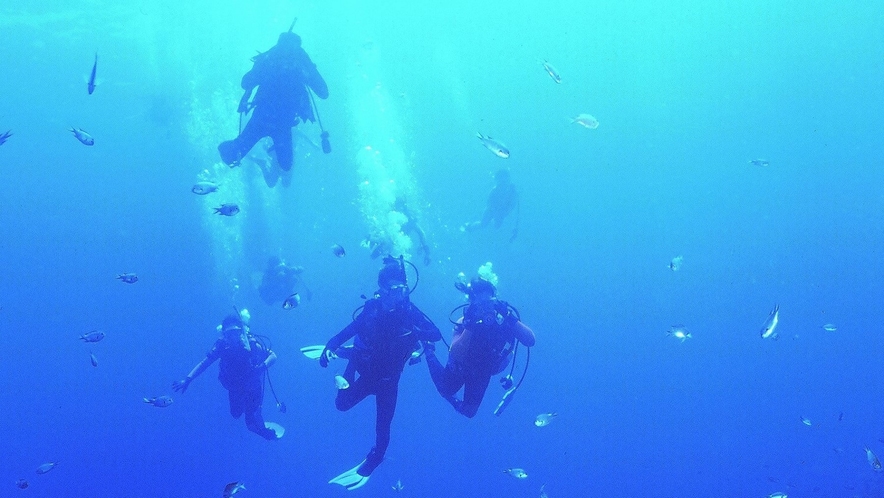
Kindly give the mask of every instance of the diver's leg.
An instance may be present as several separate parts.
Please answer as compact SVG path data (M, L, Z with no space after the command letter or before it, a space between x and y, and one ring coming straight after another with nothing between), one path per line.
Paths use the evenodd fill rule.
M231 165L241 160L252 148L260 139L267 135L266 129L261 120L253 116L246 125L238 137L232 140L222 142L218 147L219 152L224 163Z
M368 380L361 375L359 378L353 381L349 381L351 386L347 389L342 389L338 391L335 401L336 408L340 411L347 411L367 397L371 392Z
M450 364L443 367L434 352L428 351L425 354L426 361L432 380L438 391L444 398L448 399L458 392L463 385L463 379L459 379L455 372L454 367Z
M263 390L260 385L255 388L244 390L242 396L244 402L245 424L249 430L268 440L276 440L276 432L266 426L262 414Z
M390 441L391 429L392 422L397 402L398 392L398 377L397 379L387 380L378 390L376 394L376 441L375 445L366 457L365 461L357 472L361 475L366 476L370 475L383 460L386 451Z
M274 130L271 136L274 144L274 150L276 154L277 161L280 167L283 171L287 171L291 170L293 163L293 148L292 131L290 127L285 127Z
M475 416L481 404L490 381L490 375L484 372L472 372L466 376L464 387L464 398L460 405L455 407L459 413L471 418Z
M230 412L232 417L236 419L240 418L244 411L244 398L241 392L234 390L228 390L229 406Z

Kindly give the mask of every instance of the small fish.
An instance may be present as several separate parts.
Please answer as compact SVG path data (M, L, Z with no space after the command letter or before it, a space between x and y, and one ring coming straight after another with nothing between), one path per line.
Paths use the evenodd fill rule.
M553 418L557 416L557 413L546 413L542 414L538 414L536 418L534 424L538 427L544 427L550 424Z
M97 51L95 54L94 64L89 78L87 87L89 96L93 93L96 87L97 60Z
M525 479L529 476L523 469L519 468L511 468L503 471L505 473L517 479Z
M679 255L671 259L671 260L668 266L671 271L677 271L681 268L683 261L683 257Z
M769 166L769 161L764 159L754 159L747 162L752 165L761 167L765 167Z
M342 246L338 244L334 244L331 249L333 254L337 257L341 258L345 257L346 254L344 249Z
M788 498L786 493L780 492L776 492L769 495L768 498Z
M294 293L285 299L282 305L283 309L288 310L295 308L299 305L301 299L298 293Z
M572 118L571 123L576 123L588 129L596 129L599 125L599 121L591 115L582 113L574 118Z
M844 413L842 412L840 412L838 417L838 421L841 422L843 419Z
M876 455L868 447L864 447L865 453L866 451L867 460L872 469L877 472L882 472L882 467L881 463Z
M52 470L57 464L59 462L49 462L41 465L36 469L36 473L39 474L45 474Z
M392 484L392 489L397 492L401 492L404 488L404 486L401 481L402 480L397 480L397 481L393 486Z
M121 273L123 274L118 274L116 278L127 284L133 284L138 282L138 276L134 273Z
M499 157L503 158L507 158L510 156L510 152L506 146L500 142L490 137L483 136L481 133L477 133L478 138L486 148Z
M691 333L686 329L684 325L673 325L667 332L667 336L675 337L676 338L683 342L688 339L692 338Z
M78 337L85 342L89 343L93 343L98 342L104 339L106 335L103 331L97 330L93 330Z
M8 130L0 135L0 145L3 145L12 135L12 134L11 130Z
M16 482L16 486L21 489L26 489L29 487L29 483L27 480L23 479L18 479Z
M231 482L225 486L223 494L223 498L230 498L237 493L242 490L246 489L245 485L241 482Z
M213 182L203 181L195 183L191 190L193 194L202 195L206 195L218 191L219 186Z
M94 138L82 129L72 127L68 130L73 133L75 137L82 143L87 146L93 146L95 142Z
M542 64L543 68L554 82L560 84L561 82L561 77L553 66L545 59Z
M98 362L96 357L90 350L90 360L93 367L97 367L98 366Z
M223 216L233 216L240 212L240 209L237 204L231 203L225 203L218 207L213 209L215 214L219 214Z
M800 419L803 424L807 426L812 426L812 421L809 419L803 416L801 416Z
M822 327L825 331L830 332L836 332L837 330L837 326L831 323L828 323L822 326Z
M143 398L143 402L150 404L156 407L167 407L173 403L173 399L168 396L158 396L160 397L148 398Z
M344 390L349 388L350 386L349 382L342 376L337 374L334 378L336 387L339 390Z
M549 498L546 492L545 491L545 484L541 486L540 493L540 498Z
M778 321L779 306L775 305L774 309L770 313L768 317L764 323L760 333L761 339L773 338L775 341L778 337L775 331Z

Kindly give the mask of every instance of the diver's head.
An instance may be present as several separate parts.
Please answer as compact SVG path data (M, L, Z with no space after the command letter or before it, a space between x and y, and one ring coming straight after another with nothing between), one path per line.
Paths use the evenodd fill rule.
M277 46L287 50L293 50L299 48L301 45L301 40L300 36L295 33L291 32L284 32L279 35Z
M388 256L384 258L384 265L379 272L377 281L379 289L378 293L385 308L389 310L394 308L408 300L409 288L407 282L407 277L404 266L404 259Z
M223 320L221 326L222 333L225 339L232 340L239 340L240 337L245 329L245 323L239 313L234 313L226 316Z
M474 277L467 288L468 296L471 302L482 301L488 301L494 299L496 296L496 287L490 282L480 277Z

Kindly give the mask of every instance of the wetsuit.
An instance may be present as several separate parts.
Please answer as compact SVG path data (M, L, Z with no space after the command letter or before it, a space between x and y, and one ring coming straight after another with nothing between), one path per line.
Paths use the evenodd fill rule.
M491 377L504 369L510 360L512 348L517 340L530 347L535 344L535 337L532 331L514 316L509 310L509 306L503 301L494 300L484 305L472 305L466 309L463 318L459 319L455 327L447 364L443 367L432 350L428 350L426 356L428 367L435 386L441 395L460 413L470 418L476 414L482 401ZM457 399L456 394L462 387L464 390L463 399Z
M261 138L271 137L279 166L285 171L290 171L293 161L293 147L291 129L300 121L315 120L309 97L307 86L321 99L328 99L328 89L326 83L307 54L300 46L282 46L278 45L256 57L253 68L243 76L241 86L246 92L245 99L257 85L258 89L254 101L254 112L245 127L236 139L222 142L218 148L224 163L232 164L245 156Z
M375 298L366 302L364 309L351 323L325 345L328 350L335 351L351 338L355 337L354 346L344 376L350 384L349 389L339 390L335 401L337 409L345 412L370 395L376 395L376 443L357 472L363 476L369 476L382 461L390 440L391 425L397 401L399 379L406 363L420 341L437 341L441 339L440 331L425 314L408 301L391 311L383 310L380 299Z
M249 350L245 348L243 344L238 342L232 343L220 337L206 356L210 363L220 358L219 371L219 380L224 388L228 390L230 411L231 415L237 419L244 415L247 428L266 439L273 440L277 437L274 431L266 427L261 411L263 399L263 379L264 371L256 366L263 362L272 353L253 337L249 335Z

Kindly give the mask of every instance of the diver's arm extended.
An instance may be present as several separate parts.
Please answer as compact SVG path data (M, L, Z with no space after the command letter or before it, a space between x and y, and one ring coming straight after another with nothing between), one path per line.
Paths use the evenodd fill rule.
M194 378L195 378L205 371L217 358L217 356L212 355L208 355L198 363L184 379L177 381L173 383L173 390L176 391L185 392Z
M268 355L265 359L259 366L264 369L267 369L274 364L277 360L277 356L275 352L271 350L268 350Z
M327 85L324 79L317 70L316 66L312 61L306 51L302 50L303 54L303 70L304 80L307 85L316 95L318 97L324 100L328 98L329 92Z
M536 339L534 332L526 325L520 321L516 321L513 327L513 332L516 338L523 344L528 347L531 347L535 345Z

